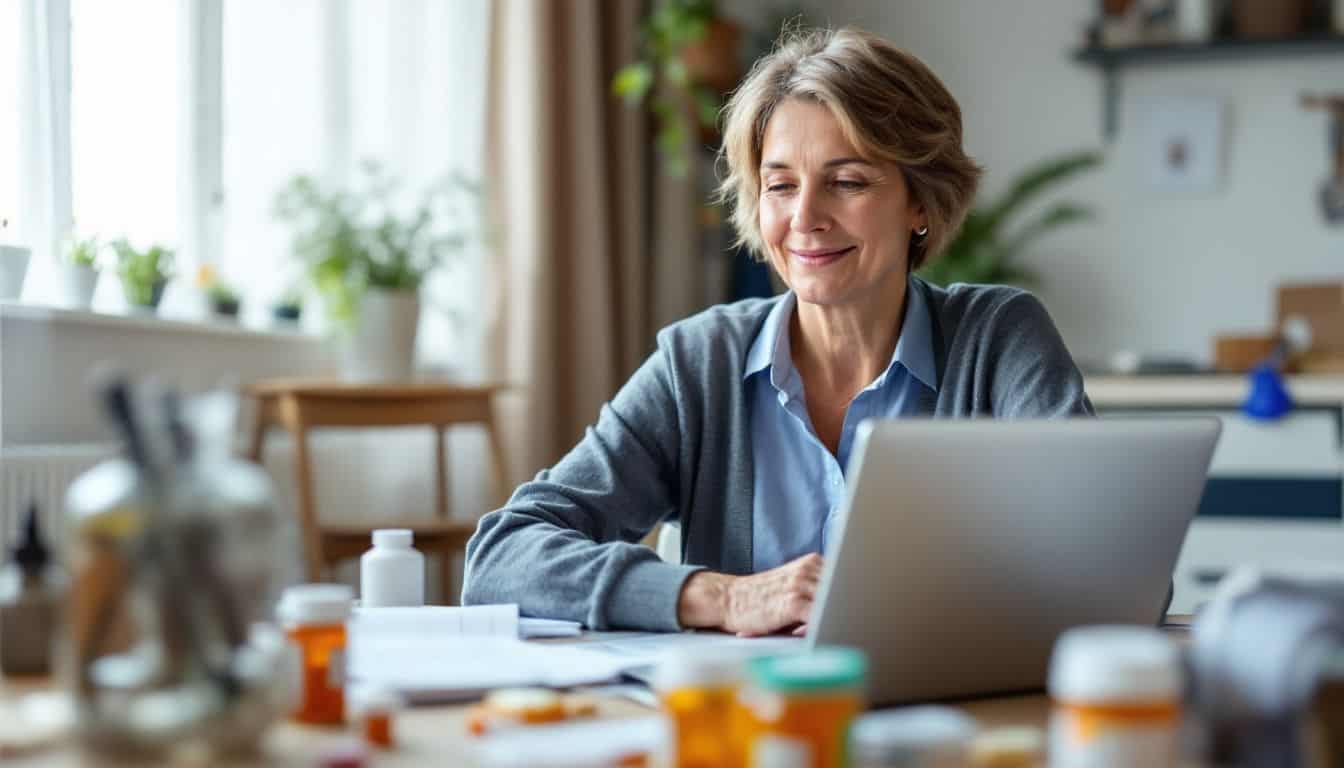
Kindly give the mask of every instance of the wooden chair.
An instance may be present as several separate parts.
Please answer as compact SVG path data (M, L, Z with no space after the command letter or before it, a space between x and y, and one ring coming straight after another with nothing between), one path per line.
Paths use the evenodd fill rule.
M283 426L294 440L294 471L307 577L314 581L322 580L326 568L368 550L374 528L406 528L413 531L416 548L427 554L438 554L441 564L441 587L445 604L456 600L452 574L453 557L464 552L467 541L474 532L476 522L448 519L448 472L444 430L453 424L478 423L485 427L490 445L495 496L502 502L507 495L504 452L493 416L493 398L503 387L430 384L367 385L307 380L269 380L250 385L245 392L257 401L250 457L260 462L268 427ZM378 520L365 524L320 525L316 509L308 435L313 428L391 427L427 425L434 429L436 497L435 517L406 520Z

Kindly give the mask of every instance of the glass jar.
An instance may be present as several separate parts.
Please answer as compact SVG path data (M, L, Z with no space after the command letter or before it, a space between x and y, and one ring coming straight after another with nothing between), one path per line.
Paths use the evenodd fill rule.
M851 722L862 709L867 663L863 653L855 649L823 646L809 653L758 658L749 663L747 682L740 694L742 752L747 764L759 768L783 768L797 766L816 768L839 768L845 765Z
M57 667L75 705L78 738L85 747L100 752L160 760L183 748L195 755L224 754L257 746L263 731L285 710L288 654L269 621L276 594L298 565L297 539L291 523L277 512L267 473L230 455L238 400L231 392L212 392L180 403L173 393L136 391L125 379L112 379L98 394L127 447L125 457L103 462L76 478L66 493L72 586L65 610L65 636ZM135 411L145 404L157 405L153 419Z

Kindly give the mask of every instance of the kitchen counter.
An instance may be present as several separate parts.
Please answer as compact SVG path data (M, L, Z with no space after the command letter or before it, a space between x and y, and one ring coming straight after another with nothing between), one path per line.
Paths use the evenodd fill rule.
M1178 376L1134 376L1094 375L1086 377L1086 390L1094 405L1100 409L1150 407L1239 408L1249 393L1249 378L1243 374L1209 374ZM1299 406L1344 406L1344 374L1311 374L1287 376L1287 385L1291 396Z

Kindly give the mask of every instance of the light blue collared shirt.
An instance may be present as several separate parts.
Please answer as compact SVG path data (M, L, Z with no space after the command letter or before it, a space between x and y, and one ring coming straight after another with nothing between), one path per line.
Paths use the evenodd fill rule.
M851 401L846 410L837 456L831 454L817 436L808 415L802 381L792 362L789 329L797 298L790 292L771 310L748 351L743 383L748 388L754 471L752 560L755 573L772 568L809 553L825 551L845 497L844 475L858 423L871 418L894 418L918 413L923 393L936 393L938 387L929 312L919 287L908 279L902 331L889 366Z

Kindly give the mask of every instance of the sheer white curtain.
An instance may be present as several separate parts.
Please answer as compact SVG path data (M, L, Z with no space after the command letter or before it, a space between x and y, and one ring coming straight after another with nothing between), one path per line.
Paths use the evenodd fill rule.
M350 86L348 152L342 169L348 178L362 158L377 159L392 176L400 179L410 197L451 173L484 183L485 108L491 3L486 0L403 0L392 4L381 0L350 0L350 31L347 73ZM487 316L489 299L484 281L482 243L474 240L465 251L433 275L423 291L423 312L417 354L421 366L474 377L482 374L480 318Z
M27 54L26 47L21 44L25 37L26 20L19 0L6 0L0 3L0 115L13 115L14 119L0 119L0 243L17 243L23 234L20 230L24 218L20 185L20 158L26 155L20 151L20 122L23 118L20 99L20 70Z
M223 17L223 271L258 300L274 297L300 276L290 252L290 230L272 214L274 195L297 173L313 174L331 184L350 184L363 160L375 160L412 195L451 172L481 180L489 0L398 0L293 0L281 4L226 0ZM426 288L419 357L422 366L475 373L480 371L478 318L483 294L479 243L432 277Z
M70 0L19 0L18 106L19 188L13 239L31 247L33 254L24 296L43 296L49 279L51 259L65 233L69 231L72 215L70 132Z

